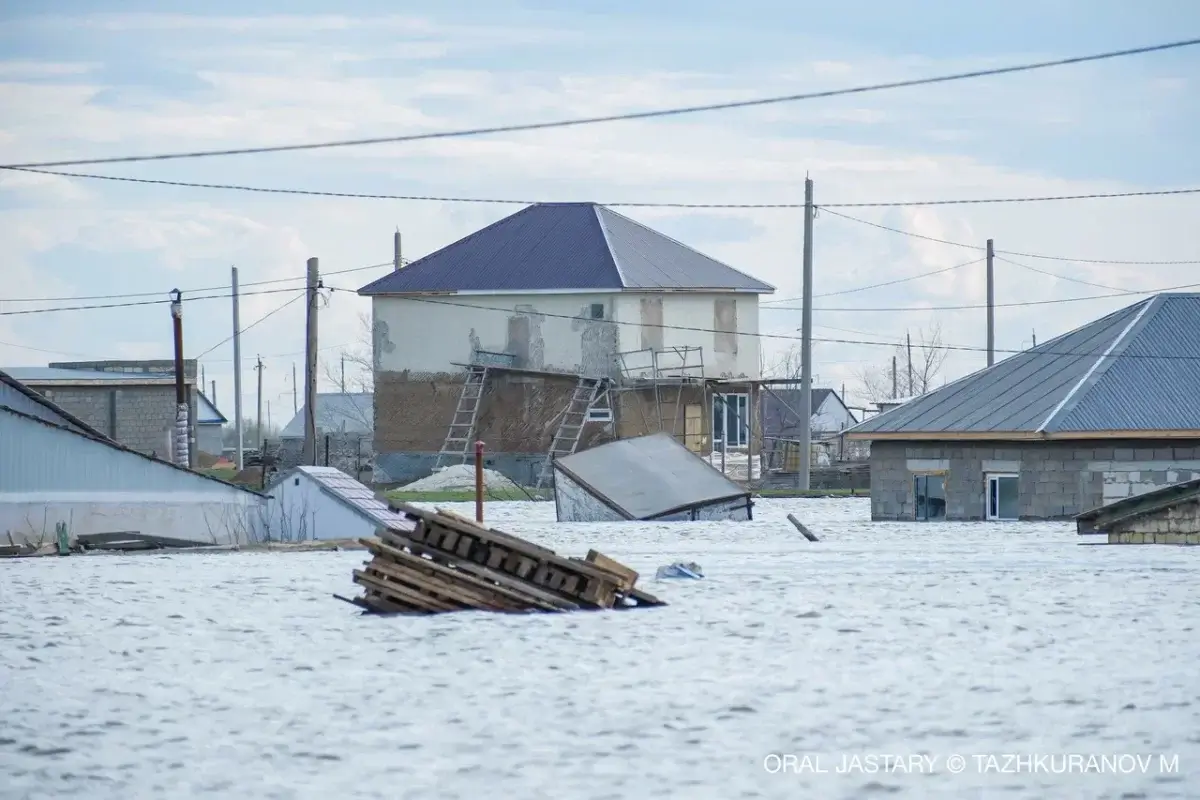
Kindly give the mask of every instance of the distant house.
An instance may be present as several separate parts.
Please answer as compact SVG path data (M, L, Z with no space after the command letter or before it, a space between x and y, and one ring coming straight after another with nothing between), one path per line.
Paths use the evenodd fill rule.
M492 466L521 482L548 477L547 457L609 438L669 431L695 452L710 452L716 440L742 441L759 372L759 295L773 293L771 286L594 202L534 204L381 278L358 291L373 302L375 383L374 434L378 465L396 482L423 476L439 463L461 463L463 449L477 438L487 441Z
M373 454L373 393L319 393L316 398L317 458L319 464L335 467L358 479L365 479L371 469ZM300 464L303 450L307 406L303 406L282 430L277 456L277 467L282 470Z
M765 438L794 438L799 435L801 420L799 414L803 396L799 388L773 388L768 392L764 392L761 399L762 429ZM813 434L837 434L855 425L859 421L845 403L843 399L835 390L826 388L814 388L811 392L811 412L810 427Z
M164 360L145 361L58 362L45 367L18 367L7 370L12 377L38 392L117 442L140 452L169 460L176 414L176 394L173 362ZM224 418L198 390L196 361L190 360L184 362L185 386L190 408L189 420L192 466L199 451L219 456L222 449L211 441L211 428L206 429L201 442L201 425L211 425L217 417ZM201 424L201 416L210 421Z
M375 498L374 493L363 484L335 468L320 466L298 466L278 477L270 489L268 524L269 530L296 540L356 539L375 536L378 528L397 522L403 522L403 517L389 510L386 504Z
M1113 501L1200 477L1200 294L1167 293L1148 298L869 419L849 431L847 437L871 441L871 512L875 519L1067 519Z
M196 449L200 452L214 456L220 456L223 451L223 429L228 420L217 408L213 402L202 392L198 392L196 396Z
M0 371L0 537L18 544L54 542L56 525L65 524L72 543L81 534L134 532L208 544L226 544L260 540L267 499L262 494L192 471L120 445L92 425L6 374Z

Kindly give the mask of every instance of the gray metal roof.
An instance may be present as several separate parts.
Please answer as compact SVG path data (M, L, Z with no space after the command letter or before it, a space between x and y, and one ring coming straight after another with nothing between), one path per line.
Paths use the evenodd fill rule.
M747 495L748 491L732 481L687 449L668 434L658 433L636 438L619 440L555 459L554 468L563 472L587 491L623 512L629 519L647 519L675 511Z
M375 281L358 290L363 295L439 292L495 292L527 291L707 289L771 294L775 288L648 228L605 207L592 203L544 203L532 205Z
M1200 294L1160 294L1117 311L1073 331L1004 360L868 420L850 430L855 438L874 433L896 436L908 433L998 433L1053 434L1119 431L1200 430Z
M316 426L319 430L329 433L346 433L368 435L373 431L373 393L318 393L317 398ZM281 432L281 438L304 438L305 432L304 428L307 405L303 405Z
M133 373L47 367L14 367L6 370L11 376L25 383L60 382L93 382L138 384L174 382L174 375L170 373ZM189 378L189 382L195 382Z

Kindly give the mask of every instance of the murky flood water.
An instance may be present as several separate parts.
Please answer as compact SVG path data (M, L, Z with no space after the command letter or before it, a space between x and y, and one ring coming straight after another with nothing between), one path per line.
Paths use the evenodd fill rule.
M761 501L754 524L555 525L552 504L489 504L489 520L574 555L594 546L651 576L658 565L682 559L700 562L708 575L702 582L645 581L672 606L638 612L521 616L462 614L416 619L365 618L330 594L354 594L350 573L365 553L82 556L0 562L0 797L497 798L859 798L863 797L1176 798L1200 797L1200 548L1080 546L1066 524L871 524L864 500ZM807 544L783 519L795 511L825 541ZM872 757L918 755L900 770Z

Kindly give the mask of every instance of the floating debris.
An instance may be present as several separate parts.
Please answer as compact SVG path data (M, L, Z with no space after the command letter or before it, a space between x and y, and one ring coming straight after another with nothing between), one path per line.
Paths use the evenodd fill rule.
M669 565L659 567L656 573L656 578L661 579L685 578L690 579L700 579L704 577L702 569L699 565L694 562L676 562Z

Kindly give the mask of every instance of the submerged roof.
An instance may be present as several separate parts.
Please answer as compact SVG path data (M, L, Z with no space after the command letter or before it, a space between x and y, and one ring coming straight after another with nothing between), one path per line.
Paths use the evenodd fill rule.
M316 400L316 423L318 430L330 433L349 433L370 434L373 429L373 393L318 393ZM303 405L280 433L281 438L305 438L305 416L307 412L307 405Z
M1194 479L1159 488L1142 494L1126 497L1076 516L1077 532L1082 535L1106 532L1116 525L1152 514L1159 513L1184 504L1200 502L1200 479Z
M609 209L593 203L539 203L523 209L375 281L359 290L362 295L396 294L430 292L498 292L564 290L713 290L771 294L775 288Z
M850 438L871 439L967 435L974 438L1014 436L1021 438L1077 437L1093 433L1163 433L1200 431L1200 293L1167 293L1148 298L883 413L851 429Z
M380 526L411 528L411 524L402 515L390 510L386 504L376 498L374 492L361 482L334 467L312 466L301 465L293 468L276 481L275 486L297 474L304 475L320 487L323 492L366 520Z
M636 438L619 440L555 459L554 469L561 471L589 492L630 519L648 519L676 511L710 504L718 501L749 495L748 491L729 479L665 432Z

